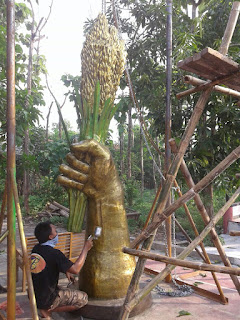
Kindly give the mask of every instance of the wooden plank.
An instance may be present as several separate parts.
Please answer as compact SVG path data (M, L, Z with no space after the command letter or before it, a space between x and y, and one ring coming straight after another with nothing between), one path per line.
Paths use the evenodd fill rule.
M193 60L193 57L189 57L184 60L180 61L177 66L181 69L192 73L197 74L200 76L204 77L204 78L208 79L209 73L204 73L203 70L196 70L195 66L196 65L192 64Z
M199 53L194 54L191 64L192 67L199 71L200 74L203 74L203 71L206 76L207 76L208 79L212 80L221 75L224 75L220 73L219 74L219 69L215 67L210 63L207 61L203 59L202 60L201 52ZM225 73L223 74L225 75Z
M215 50L211 48L207 47L201 51L201 56L203 60L208 62L208 64L210 64L217 69L218 69L220 74L225 75L237 71L239 67L238 63L237 63L228 57Z
M192 272L183 274L178 277L183 280L186 279L192 278L198 276L202 271L200 270L199 270Z

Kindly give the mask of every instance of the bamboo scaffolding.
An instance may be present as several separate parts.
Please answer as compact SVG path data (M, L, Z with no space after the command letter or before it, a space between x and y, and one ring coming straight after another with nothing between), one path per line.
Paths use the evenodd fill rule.
M11 184L13 192L14 200L16 209L17 217L18 224L20 237L23 255L23 262L25 267L28 286L29 296L32 314L32 319L35 320L39 320L38 316L36 303L34 290L32 280L31 274L28 257L26 242L24 231L23 223L22 220L22 216L20 207L18 195L16 184L13 172L12 171L10 176L11 180Z
M225 265L231 267L231 264L225 253L224 248L223 248L216 231L214 228L210 233L213 242L218 251L220 256L222 260ZM197 208L206 226L210 222L210 218L199 195L200 194L196 194L194 198L193 198ZM184 160L183 160L180 166L180 170L182 173L189 188L194 188L195 184ZM240 293L240 286L239 281L236 277L232 276L231 277L231 278L235 286L239 293ZM173 153L177 152L177 148L176 143L174 139L170 139L170 145L172 149Z
M175 158L174 158L167 174L166 180L163 186L162 191L160 195L159 205L153 217L153 223L150 225L154 225L155 217L156 215L159 220L159 216L162 212L163 221L166 218L163 211L166 205L166 202L169 196L172 184L175 179L182 160L190 141L192 135L201 116L211 92L214 85L219 83L211 82L206 90L202 92L194 109L193 113L184 133L181 140L178 153ZM139 281L145 265L146 259L142 258L139 258L125 299L120 315L120 319L127 319L131 310L128 307L128 306L138 286ZM157 226L152 236L148 235L149 238L143 242L142 249L146 250L150 250L156 233ZM228 32L229 33L225 33L223 38L222 43L230 43L232 34ZM131 247L134 248L139 244L133 241ZM231 28L234 30L236 24L231 24ZM232 21L232 10L229 19ZM184 195L179 201L180 204L183 199ZM189 190L189 195L193 191ZM173 210L174 205L171 206ZM217 175L217 172L214 174Z
M185 267L196 270L200 270L220 273L236 275L236 276L240 276L240 268L236 267L230 267L218 266L210 264L199 262L194 262L170 257L140 250L132 249L125 247L121 250L125 253L142 258L144 258L156 261L164 262L164 263L172 265Z
M240 92L235 90L234 90L224 87L216 85L212 87L213 91L214 91L233 96L237 98L240 98ZM189 75L185 75L187 76L184 76L183 81L188 84L191 84L196 87L207 84L207 81L205 81ZM196 88L191 88L187 90L176 94L177 99L180 99L194 92L196 92L195 89Z
M192 115L181 141L179 150L180 150L179 154L174 158L170 167L161 191L159 199L159 204L157 209L154 215L152 220L154 221L156 215L162 213L166 205L167 200L170 194L172 184L175 179L180 165L182 160L190 141L191 137L200 118L211 92L211 88L201 93ZM120 315L120 320L123 315L125 317L127 311L127 318L129 313L125 307L132 298L134 294L137 289L140 278L144 270L146 259L139 258L137 263L124 303ZM149 238L142 244L142 249L146 250L150 250L157 230L156 228L152 236L149 236L144 239ZM194 195L194 191L189 191L188 195L183 197L179 199L180 206L188 200ZM130 247L135 248L141 241L137 243L133 241ZM174 204L169 207L174 208L172 212L175 212ZM166 216L162 214L163 220L165 220Z
M177 200L161 213L157 213L155 220L138 236L137 236L135 240L130 243L130 248L134 248L145 239L147 239L155 229L159 227L162 222L184 203L191 199L195 196L201 191L225 170L234 162L240 157L240 146L234 150L221 162L209 173L192 188L186 192L183 196L177 199Z
M199 233L197 229L193 219L186 204L183 205L183 206L188 219L191 226L193 230L196 237L199 236ZM214 272L212 272L212 276L217 287L220 295L220 297L223 303L226 304L227 302L220 284ZM201 244L199 244L202 250L203 256L203 261L204 261L209 264L211 264L210 258L209 257L202 242L199 243ZM174 184L177 188L177 189L178 194L181 198L182 194L176 181L175 180ZM172 149L171 141L174 139L172 139L168 142L170 142L170 146ZM198 249L196 248L195 250L197 251Z
M123 312L120 319L123 320L128 319L128 316L132 309L154 289L175 267L174 265L169 265L163 269L158 275L141 290L137 293L131 301L127 303ZM238 188L231 198L225 204L218 212L204 229L198 237L194 239L194 241L178 255L177 259L182 260L188 256L194 249L207 235L210 231L221 218L225 213L228 208L229 208L239 195L240 191L240 188Z

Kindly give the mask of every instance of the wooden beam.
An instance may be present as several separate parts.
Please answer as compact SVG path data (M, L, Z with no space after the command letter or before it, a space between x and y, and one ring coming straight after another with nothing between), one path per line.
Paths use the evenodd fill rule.
M240 98L240 92L235 90L234 90L224 87L216 85L213 88L214 91L229 95L233 96L237 98ZM183 81L186 83L191 84L196 87L200 85L203 85L207 83L206 81L205 81L189 75L186 75ZM175 95L179 99L180 99L192 93L192 90L196 88L191 88L187 90L179 93Z
M214 301L224 304L228 304L228 299L229 298L225 297L225 301L222 301L221 296L215 293L204 289L193 285L183 281L179 279L175 279L176 282L181 285L185 285L189 286L193 289L195 293L199 295ZM153 270L145 267L144 271L146 274L153 275L157 275L160 273L158 272Z
M133 249L125 247L121 250L125 253L142 258L150 259L151 260L163 262L172 265L186 267L192 269L199 270L229 274L240 276L240 268L234 267L236 268L230 267L220 266L198 262L188 261L157 254L140 250Z
M229 235L232 236L240 236L240 231L230 231Z

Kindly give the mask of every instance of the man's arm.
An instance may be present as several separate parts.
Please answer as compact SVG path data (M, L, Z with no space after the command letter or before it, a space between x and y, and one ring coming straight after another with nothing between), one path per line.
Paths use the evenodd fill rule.
M75 262L67 271L73 274L78 274L82 268L84 264L89 250L92 248L93 244L93 239L91 238L86 241L82 251L81 253Z

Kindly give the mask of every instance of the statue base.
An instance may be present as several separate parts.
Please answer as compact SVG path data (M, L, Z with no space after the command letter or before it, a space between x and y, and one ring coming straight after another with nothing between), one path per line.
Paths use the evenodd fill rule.
M103 300L99 300L89 299L88 304L82 308L77 311L74 312L74 314L78 314L83 316L83 317L92 319L101 320L116 320L119 318L120 312L124 302L125 298L121 298L123 299ZM152 298L151 293L143 299L138 305L136 305L130 314L130 318L135 316L141 313L152 306Z

